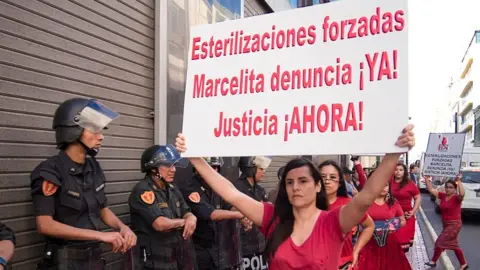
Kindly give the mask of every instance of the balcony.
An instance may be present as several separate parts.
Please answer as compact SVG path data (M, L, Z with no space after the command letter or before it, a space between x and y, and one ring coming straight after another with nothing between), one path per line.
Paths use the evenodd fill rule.
M465 67L464 67L460 76L461 79L465 78L465 77L469 72L473 62L473 58L469 57L471 58L466 59L465 63Z
M460 133L465 133L471 130L472 130L474 123L474 118L473 111L469 111L463 118L463 121L461 116L460 116L458 129Z
M464 98L465 99L461 99L461 101L459 103L459 116L463 116L472 111L473 106L473 102L470 101Z
M466 97L469 93L473 85L473 79L470 73L470 71L466 76L466 77L459 81L460 93L460 98L462 98Z

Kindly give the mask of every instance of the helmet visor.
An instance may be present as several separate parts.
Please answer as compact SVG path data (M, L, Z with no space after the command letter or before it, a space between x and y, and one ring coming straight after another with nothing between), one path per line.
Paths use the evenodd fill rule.
M103 130L110 122L119 117L119 114L99 102L95 100L91 100L87 105L75 118L74 120L77 124L83 128L88 130L94 133L97 133Z
M222 167L224 164L223 158L221 157L206 157L204 158L210 166L215 166Z
M255 156L253 159L253 161L254 165L265 170L270 166L272 160L270 157L264 156Z
M172 144L168 144L159 148L155 153L150 161L150 165L155 167L162 166L174 166L180 168L185 168L187 167L189 163L188 159L184 158L182 158L180 154Z

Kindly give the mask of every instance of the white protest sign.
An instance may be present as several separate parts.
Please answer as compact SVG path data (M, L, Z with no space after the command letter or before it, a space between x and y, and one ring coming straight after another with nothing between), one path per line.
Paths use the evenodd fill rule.
M428 176L455 177L459 173L465 140L465 133L430 133L426 152L424 158L424 174Z
M318 154L343 154L401 152L406 151L394 145L403 128L408 124L408 80L407 67L408 53L407 0L368 0L364 1L343 1L220 23L193 27L191 31L184 110L183 131L187 139L188 150L183 156L301 155Z

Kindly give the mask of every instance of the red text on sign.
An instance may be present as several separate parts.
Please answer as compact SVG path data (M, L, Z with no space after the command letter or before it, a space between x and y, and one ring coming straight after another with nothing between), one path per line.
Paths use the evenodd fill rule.
M342 64L340 58L336 58L336 65L331 65L324 67L309 68L292 70L290 71L282 71L280 64L272 74L270 83L272 91L299 89L315 88L325 86L352 84L352 68L350 64Z
M218 78L206 78L206 74L194 75L193 88L193 98L206 98L220 96L247 94L251 94L264 92L264 75L261 73L257 73L253 70L246 69L242 69L238 76Z
M227 116L224 112L220 112L219 115L218 126L214 130L214 136L217 137L260 136L261 135L274 135L278 133L278 117L275 115L271 115L268 113L268 109L265 109L263 115L254 115L252 110L245 111L241 116Z
M272 25L272 31L259 34L247 34L242 30L232 31L229 38L217 39L213 36L206 40L202 40L202 37L194 37L192 40L192 52L191 59L196 60L210 58L217 58L229 55L245 54L272 50L298 46L302 46L306 44L314 44L316 39L316 26L312 25L305 27L293 28L284 30L284 29L277 30L275 25Z
M363 130L363 102L361 101L357 103L351 102L345 105L340 103L336 103L329 105L324 104L298 107L299 106L294 107L291 115L286 115L285 118L284 141L288 141L288 137L293 134L303 134L321 132L319 133L332 132L339 132Z
M391 53L384 51L379 53L377 52L372 55L370 54L365 54L366 59L369 69L370 74L369 81L381 81L385 76L388 80L392 79L396 79L398 74L397 73L398 52L399 51L395 50Z
M329 16L324 17L324 21L322 26L323 30L323 42L357 38L358 37L363 37L371 35L375 35L397 31L402 31L405 25L404 10L398 10L394 13L388 12L383 13L379 7L376 8L376 13L369 18L365 16L344 20L337 22L335 21L331 22Z

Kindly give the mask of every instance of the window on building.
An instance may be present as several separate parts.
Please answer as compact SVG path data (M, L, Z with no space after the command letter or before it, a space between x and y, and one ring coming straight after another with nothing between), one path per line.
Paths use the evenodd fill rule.
M480 31L476 31L475 33L475 37L476 43L480 43Z

